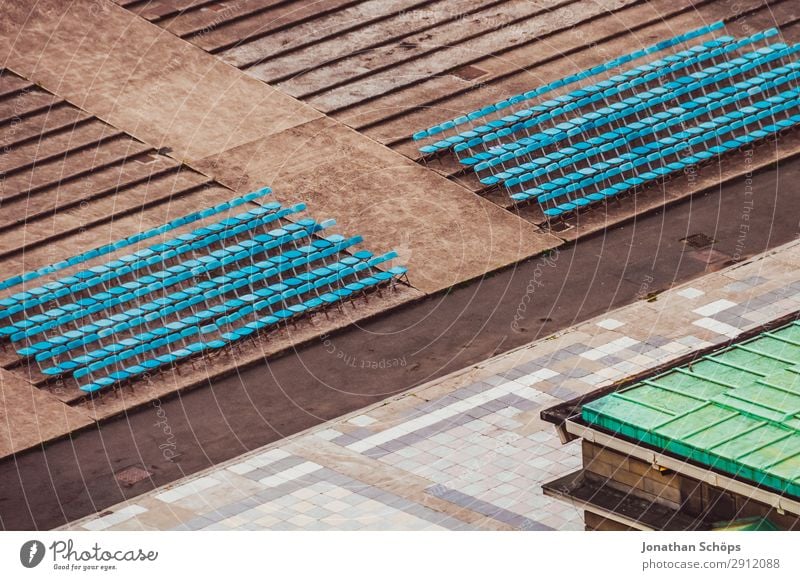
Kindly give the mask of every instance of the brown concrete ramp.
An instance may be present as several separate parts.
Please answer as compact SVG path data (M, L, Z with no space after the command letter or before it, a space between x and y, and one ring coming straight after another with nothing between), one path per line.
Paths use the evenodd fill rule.
M179 160L190 160L206 156L322 116L319 112L213 58L200 49L158 28L115 4L101 0L80 0L71 2L45 0L34 3L3 2L0 36L3 40L2 62L31 80L115 126L156 147L170 146Z
M280 196L292 202L306 202L315 212L336 217L341 231L363 235L370 247L377 251L398 250L402 261L408 261L411 284L427 293L438 291L561 244L561 240L540 230L484 199L471 194L459 186L329 118L322 118L208 158L194 164L198 169L235 190L249 191L261 183L280 184Z
M90 425L94 422L87 413L65 405L54 396L35 387L17 375L0 368L0 458L46 441L66 435L77 429Z

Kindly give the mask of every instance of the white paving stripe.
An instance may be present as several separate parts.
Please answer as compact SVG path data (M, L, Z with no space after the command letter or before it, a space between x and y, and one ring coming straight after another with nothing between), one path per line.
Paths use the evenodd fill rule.
M705 295L705 292L695 288L689 287L676 292L677 295L690 299L698 298L699 297Z
M597 326L604 329L609 330L614 330L624 326L625 323L612 318L609 318L604 320L597 322Z
M274 487L303 477L323 468L323 466L311 461L307 461L276 474L260 479L259 483L268 487Z
M640 341L634 339L626 336L620 338L607 343L599 347L586 351L579 356L594 361L609 355L614 354L639 343Z
M694 313L704 317L709 317L737 305L736 303L725 299L720 299L693 310Z
M532 373L477 394L447 406L370 436L346 446L352 450L358 452L362 452L423 428L428 427L444 420L449 419L492 400L497 399L509 394L513 394L532 400L539 395L545 394L528 387L558 374L546 369L541 369Z
M259 454L250 458L243 462L228 466L228 470L239 475L243 475L256 469L266 467L280 460L291 456L292 455L280 449L272 449L272 450Z
M703 318L693 322L692 324L731 338L738 336L743 331L733 326L710 318Z

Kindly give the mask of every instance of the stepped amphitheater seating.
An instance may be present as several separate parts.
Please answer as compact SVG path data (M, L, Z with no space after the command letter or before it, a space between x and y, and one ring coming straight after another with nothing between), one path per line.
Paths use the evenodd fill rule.
M263 189L177 219L158 227L3 282L5 289L91 260L241 206L246 211L204 224L188 233L178 233L158 243L100 264L88 266L67 276L0 298L0 340L10 341L20 356L27 359L51 379L73 377L84 392L93 393L166 369L184 360L221 349L312 312L320 311L394 282L406 275L405 267L388 267L388 262L397 257L393 251L379 256L364 250L352 251L362 238L323 234L335 221L317 221L297 216L305 207L304 203L284 208L278 202L252 203L271 192Z
M686 33L436 125L412 135L424 159L454 154L466 171L472 170L485 188L503 187L514 204L538 203L545 220L561 219L663 180L796 127L800 121L800 96L794 88L800 75L800 62L795 59L800 47L772 41L780 33L775 27L740 39L725 35L700 42L699 38L725 28L720 22ZM541 101L540 96L600 75L653 54L661 57ZM698 44L667 54L696 40ZM511 108L525 102L525 107Z

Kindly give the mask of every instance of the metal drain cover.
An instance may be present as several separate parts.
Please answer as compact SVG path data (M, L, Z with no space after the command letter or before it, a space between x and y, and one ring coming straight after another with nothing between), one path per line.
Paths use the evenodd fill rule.
M486 75L487 71L471 65L466 65L452 72L453 75L464 80L470 81Z
M701 249L710 247L716 241L703 233L696 233L681 239L680 241L694 249Z
M153 474L139 466L130 466L115 473L116 480L121 484L127 486L131 486L150 477Z

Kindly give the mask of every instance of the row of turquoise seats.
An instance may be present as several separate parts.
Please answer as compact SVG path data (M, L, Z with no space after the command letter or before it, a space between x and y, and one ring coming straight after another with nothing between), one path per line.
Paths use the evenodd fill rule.
M309 273L305 280L295 279L296 284L286 280L230 300L214 308L177 321L159 335L152 332L146 332L135 336L123 343L119 342L59 364L45 371L49 375L56 375L72 370L73 377L77 379L103 368L144 353L159 349L169 343L198 333L205 334L224 332L244 317L279 304L284 308L291 309L287 301L313 291L329 288L343 279L393 258L394 254L376 257L370 252L362 251L359 256L353 256L324 267L325 273Z
M588 158L619 149L632 141L664 130L670 127L692 120L738 101L772 89L800 78L800 64L792 63L795 72L778 75L773 73L790 71L788 67L781 67L736 84L732 87L725 87L691 101L682 103L665 111L561 149L523 164L506 168L494 175L495 179L487 178L481 179L482 183L489 185L502 181L507 188L523 183L559 169L563 169Z
M589 85L562 97L558 97L530 108L521 110L485 125L448 138L456 153L467 150L521 131L525 131L564 114L593 104L649 83L655 80L720 56L732 53L746 46L777 34L777 29L769 29L738 41L729 42L730 37L722 37L723 42L713 41L706 43L709 47L696 47L636 68L593 85ZM437 143L444 148L446 143L442 142ZM760 49L763 55L767 49ZM718 44L723 45L712 48Z
M54 308L38 314L30 315L26 312L24 318L0 329L0 336L10 335L12 341L20 340L105 309L130 301L189 279L198 275L246 258L253 252L265 251L261 246L266 243L275 248L275 240L290 241L285 236L295 231L302 235L307 235L307 228L315 228L317 223L310 219L304 219L295 224L289 224L281 229L275 229L249 240L242 240L238 244L210 252L196 259L192 258L153 272L149 267L148 274L116 286L102 282L102 292L80 298L76 296L74 301L66 304L59 304ZM261 240L254 240L260 236ZM161 262L154 263L161 266Z
M742 45L750 43L750 37L722 49L712 50L707 54L684 60L626 83L615 84L599 93L595 93L591 98L587 97L582 102L586 106L618 96L627 91L646 84L682 69L718 56L720 52L726 53L735 51ZM458 153L475 148L484 149L486 144L513 134L521 132L529 133L528 129L534 128L546 121L552 120L556 116L581 108L577 106L571 106L567 112L562 108L555 111L558 115L550 114L543 117L538 117L483 134L455 147L454 151ZM786 48L784 43L776 43L769 46L761 48L725 62L721 62L705 68L712 71L731 69L736 65L745 65L748 61L771 55L774 51ZM693 73L687 76L680 77L661 85L662 88L678 88L677 81L687 85L693 79L705 78L703 74ZM500 148L505 147L501 143Z
M735 43L734 37L721 37L704 44L625 71L591 85L584 86L565 95L558 96L528 108L517 110L502 117L418 148L425 156L452 149L458 153L523 130L533 128L571 112L591 105L688 68L697 64L735 51L743 41Z
M690 82L685 77L662 87L657 87L598 110L558 125L539 134L527 137L478 153L464 160L469 164L475 164L477 171L524 156L565 139L614 122L639 112L662 105L680 96L714 84L731 84L733 77L788 55L800 51L800 45L790 48L784 49L766 57L755 59L744 65L734 62L722 64L697 73L693 73L692 77L702 80Z
M166 336L180 335L182 338L188 332L192 334L197 332L188 329L197 328L203 333L220 330L223 325L230 324L253 312L255 308L276 303L275 295L279 294L284 299L294 295L285 293L306 287L312 282L313 290L332 283L345 274L348 268L356 267L360 271L359 263L370 261L372 253L361 251L336 263L317 268L308 273L276 283L230 299L219 305L197 312L192 315L109 345L42 370L45 375L57 375L78 369L86 365L95 365L100 361L110 356L121 356L121 352L134 349L136 354L151 349L151 342ZM75 377L83 376L83 372Z
M714 158L721 154L744 146L768 135L770 131L758 130L744 136L740 136L712 148L716 153L712 153L711 150L699 152L678 161L669 163L663 167L629 178L599 191L543 211L548 218L562 217L576 210L617 196L653 181L684 171L687 167L694 166L701 162ZM784 127L776 125L778 131Z
M224 220L207 225L158 244L137 251L101 265L91 267L64 278L25 291L0 300L0 306L6 306L5 310L0 312L0 318L13 315L24 310L70 294L75 293L130 273L170 259L178 255L202 249L217 242L242 234L251 229L262 226L305 209L304 203L283 210L278 202L258 207Z
M319 240L313 240L311 244L245 267L201 282L150 302L90 323L77 329L63 331L58 335L22 348L17 351L21 356L35 356L37 361L42 361L151 321L162 319L171 314L200 304L219 296L288 270L292 270L337 253L362 240L358 237L347 240L337 235ZM295 233L295 240L300 237Z
M0 281L0 291L79 264L122 249L167 232L209 217L263 197L271 193L271 188L263 188L256 191L237 197L213 207L208 208L182 216L168 222L161 226L147 230L93 249L63 261L51 264L29 272Z
M616 158L612 158L540 185L524 192L524 196L513 197L517 201L535 196L540 204L565 196L582 189L593 187L620 174L645 164L655 163L689 148L720 138L735 130L752 125L798 106L800 90L794 90L744 108L740 111L734 111L682 131L646 144Z
M109 262L80 271L71 276L36 287L0 300L0 305L6 308L0 312L0 318L8 317L28 309L87 289L190 252L196 251L306 209L303 203L282 210L279 203L259 207L215 223L209 224L186 234L182 234L162 244L157 244Z
M764 139L782 131L796 128L800 121L800 115L794 115L789 118L736 137L712 147L705 151L698 152L658 169L642 173L594 193L588 194L581 198L544 210L544 214L549 218L561 217L583 207L617 196L653 181L667 177L673 174L683 172L686 168L695 166L702 162L739 149L752 143Z
M698 64L736 51L746 46L778 34L778 30L773 28L738 41L728 35L646 64L640 65L592 85L588 85L564 95L548 100L529 108L517 110L503 117L419 148L423 154L431 154L453 148L457 153L523 130L535 127L565 114L607 99Z
M697 118L739 101L767 91L800 78L800 63L791 63L792 67L782 67L735 84L731 87L725 87L691 101L681 103L665 111L593 137L583 142L579 142L523 164L507 168L490 177L482 178L481 182L486 185L493 185L502 181L504 186L509 188L518 185L560 169L564 169L586 159L619 149L634 141ZM789 74L775 74L785 71ZM787 72L793 68L795 72Z
M480 152L460 160L464 165L475 165L505 155L507 160L531 153L562 140L614 122L645 110L661 105L679 97L711 85L722 83L730 83L732 78L800 51L800 43L793 46L777 49L769 47L770 53L764 56L756 52L694 73L690 76L653 88L621 101L572 119L542 132Z
M209 342L196 342L169 353L146 360L141 363L111 373L105 377L101 377L81 386L81 390L87 393L94 393L112 387L117 384L136 379L208 351L217 351L262 330L294 317L346 299L355 292L348 289L341 289L333 293L329 293L313 298L293 307L293 310L281 310L248 323ZM380 272L370 277L359 280L356 285L360 287L359 291L364 291L405 275L406 269L400 265L385 272Z
M81 391L93 393L112 387L117 384L132 380L155 372L164 367L168 367L181 361L208 351L217 351L226 346L288 319L343 300L349 297L355 290L340 289L335 292L324 294L316 298L311 298L300 304L293 306L292 310L284 309L259 318L223 335L218 339L206 342L196 342L174 351L113 372L106 376L95 379L91 382L80 386ZM359 280L355 285L359 287L358 291L365 291L373 287L386 283L393 278L398 278L407 272L404 267L395 267L386 272L379 272L367 278Z
M508 135L533 128L564 114L600 101L648 83L656 79L725 54L729 54L749 45L778 34L778 30L773 28L732 43L732 37L725 37L705 43L704 47L696 47L629 70L593 85L588 85L563 96L557 97L526 109L522 109L500 118L420 148L422 154L430 154L452 148L458 153Z
M211 274L216 270L252 257L301 238L306 237L330 224L318 224L312 220L307 219L257 236L252 240L244 240L236 244L195 259L185 260L179 264L123 284L67 305L62 305L42 315L37 315L18 322L13 326L0 328L0 334L6 334L12 329L24 326L24 330L18 330L11 335L11 341L27 339L37 334L48 331L92 314L130 302L188 280ZM43 323L38 317L47 315L47 319Z
M762 85L766 85L771 88L796 79L800 68L800 64L792 62L735 83L730 86L719 87L714 91L684 102L679 103L668 109L628 124L599 136L595 136L581 142L570 144L567 148L578 149L573 153L577 154L602 145L607 150L614 148L607 145L608 138L617 139L621 136L626 137L619 145L636 138L635 134L642 125L657 125L659 131L663 129L663 123L672 122L677 115L684 115L691 119L706 112L719 100L723 100L725 106L741 98L741 94L748 91L752 94L766 90ZM487 185L493 185L501 181L534 169L531 165L538 159L526 162L525 158L529 157L529 150L516 143L509 151L498 156L493 153L490 158L475 165L474 169L477 173L500 166L500 172L481 178L481 182ZM631 97L623 100L622 104L640 110L647 108L640 97ZM548 164L546 155L541 159L540 164ZM554 152L558 160L564 159ZM516 164L506 165L509 161ZM566 128L562 126L555 130Z
M309 245L268 259L202 282L169 295L79 328L31 345L17 352L23 356L33 356L39 362L127 331L154 321L163 321L173 314L207 303L214 298L252 286L290 270L297 275L286 283L290 285L302 284L307 274L296 274L297 268L304 267L339 253L361 241L359 236L347 239L335 234L325 239L315 240Z
M455 118L433 126L413 134L412 138L416 141L437 135L445 131L503 110L515 104L536 98L546 93L597 75L648 55L667 49L724 27L724 23L719 21L660 42L649 47L631 52L585 70L559 79L522 94L516 95Z

